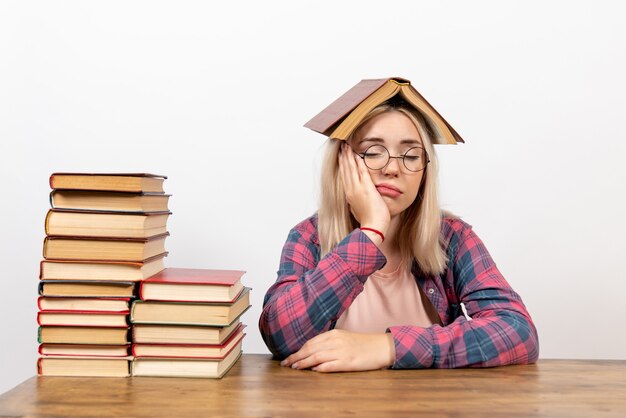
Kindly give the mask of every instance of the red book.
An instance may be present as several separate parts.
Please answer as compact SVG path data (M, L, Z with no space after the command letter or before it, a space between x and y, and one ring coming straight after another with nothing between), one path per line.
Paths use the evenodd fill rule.
M246 271L178 268L167 268L140 283L139 296L141 300L154 300L178 302L232 302L237 299L244 287L240 279Z
M239 327L238 331L232 334L223 344L215 345L189 344L138 344L136 343L132 345L132 354L134 357L189 358L222 359L240 342L246 334L242 331L244 327Z

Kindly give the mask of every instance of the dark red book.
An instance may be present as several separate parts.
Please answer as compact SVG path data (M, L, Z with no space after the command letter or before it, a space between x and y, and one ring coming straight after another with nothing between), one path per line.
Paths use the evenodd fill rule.
M167 268L140 283L139 294L141 300L154 300L178 302L233 302L243 290L241 278L246 271L231 270L197 269L181 268Z

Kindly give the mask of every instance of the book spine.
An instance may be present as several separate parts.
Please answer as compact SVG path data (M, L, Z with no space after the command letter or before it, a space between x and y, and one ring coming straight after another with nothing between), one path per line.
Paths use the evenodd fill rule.
M135 349L136 349L136 344L132 344L131 347L131 354L133 357L137 357Z
M37 362L37 373L38 375L42 375L42 358L39 358Z
M129 319L130 323L133 324L134 322L134 316L135 306L138 301L136 300L134 301L133 301L130 308Z
M143 280L141 283L140 281L138 293L139 299L144 300L143 294L144 282Z
M52 212L50 209L46 215L45 220L45 233L46 235L50 235L49 230L49 220L52 213Z
M41 355L43 355L43 344L40 344L38 347L38 353Z
M50 206L53 210L55 208L54 203L54 199L53 197L54 191L55 190L51 191L49 195L49 200Z
M42 296L39 296L37 300L37 305L39 310L42 310L41 303Z
M43 328L39 327L37 333L38 331L38 336L37 338L39 344L43 343L42 338L42 329Z
M49 184L51 189L54 189L54 180L55 176L56 175L52 174L49 179Z
M41 317L40 319L41 313L41 312L40 310L37 314L37 324L40 326L42 326L41 321Z
M43 279L44 271L44 264L45 260L42 260L40 263L39 279L41 280Z

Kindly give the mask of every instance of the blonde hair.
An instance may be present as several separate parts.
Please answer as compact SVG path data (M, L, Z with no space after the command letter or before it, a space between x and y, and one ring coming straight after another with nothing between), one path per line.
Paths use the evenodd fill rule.
M440 235L442 211L439 206L437 180L438 162L427 126L420 114L412 109L384 103L372 110L363 120L348 140L351 140L360 127L376 116L386 112L397 111L408 117L416 127L426 150L431 160L424 171L421 185L415 201L404 211L400 214L400 224L395 243L399 249L403 261L409 265L414 259L423 273L439 275L444 271L448 260L440 241ZM360 226L350 211L339 175L338 157L342 141L329 139L326 146L326 151L322 166L320 207L318 213L318 231L322 257L328 253L353 230Z

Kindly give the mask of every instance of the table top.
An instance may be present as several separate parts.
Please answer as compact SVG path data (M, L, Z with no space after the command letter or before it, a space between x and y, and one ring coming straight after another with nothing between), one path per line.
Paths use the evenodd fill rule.
M531 417L535 416L570 417L626 416L626 361L568 360L540 360L538 364L484 369L414 370L383 370L367 372L325 374L282 367L267 355L245 354L223 379L146 378L113 378L33 377L0 396L0 416L245 416L288 416L309 417L349 415L358 416L424 416L433 417L482 416Z

